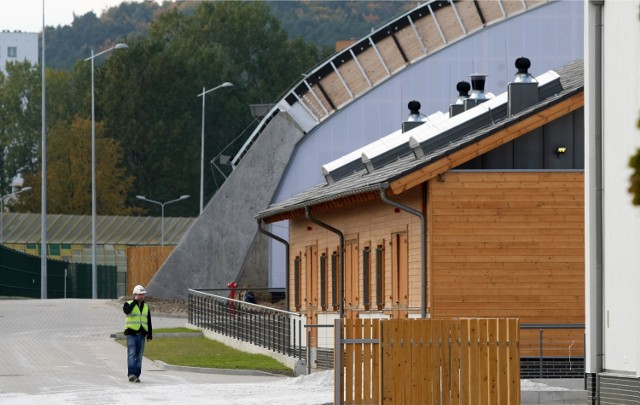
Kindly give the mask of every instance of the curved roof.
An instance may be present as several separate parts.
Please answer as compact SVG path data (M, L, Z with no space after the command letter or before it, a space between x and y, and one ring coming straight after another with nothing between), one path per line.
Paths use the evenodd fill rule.
M411 65L420 61L431 54L484 28L548 3L550 0L492 1L475 1L431 0L419 5L341 51L316 67L291 89L284 98L275 105L249 137L231 161L231 166L235 167L268 124L272 117L280 111L286 111L304 131L308 132L345 106Z

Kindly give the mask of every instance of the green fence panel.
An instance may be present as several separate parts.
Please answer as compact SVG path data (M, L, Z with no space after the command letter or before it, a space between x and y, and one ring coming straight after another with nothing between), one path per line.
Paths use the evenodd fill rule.
M0 247L0 296L13 297L41 298L41 258L1 246ZM74 263L50 259L47 259L47 298L92 298L92 265L87 263ZM98 298L117 298L117 266L97 265L98 285Z

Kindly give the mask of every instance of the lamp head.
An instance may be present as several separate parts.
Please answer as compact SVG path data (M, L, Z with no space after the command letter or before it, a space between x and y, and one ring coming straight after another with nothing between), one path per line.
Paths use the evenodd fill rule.
M141 195L137 195L136 198L142 200L146 200L146 197Z
M191 196L189 195L181 195L179 199L182 200L187 199Z
M127 44L123 43L119 43L114 46L114 50L124 49L128 49L129 48Z

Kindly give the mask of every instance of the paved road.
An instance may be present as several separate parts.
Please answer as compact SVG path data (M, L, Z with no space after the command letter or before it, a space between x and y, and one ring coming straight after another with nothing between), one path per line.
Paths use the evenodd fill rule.
M143 388L149 392L144 398L154 397L162 403L162 392L173 392L201 384L252 383L267 383L284 379L276 376L246 376L211 374L164 370L146 358L143 362L142 384L129 383L126 374L126 348L110 338L110 334L123 330L124 316L119 303L108 300L0 300L0 403L38 403L44 394L51 398L59 398L59 403L119 403L112 392ZM153 317L153 328L185 326L185 318L164 318L157 315ZM106 397L101 402L99 393L105 393ZM150 386L157 389L149 391Z

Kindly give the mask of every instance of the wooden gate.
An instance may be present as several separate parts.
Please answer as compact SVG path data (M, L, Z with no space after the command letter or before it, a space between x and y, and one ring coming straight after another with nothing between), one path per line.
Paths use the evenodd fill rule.
M499 405L519 405L520 400L519 319L453 319L449 320L405 319L377 320L365 319L336 319L335 404L384 404Z

